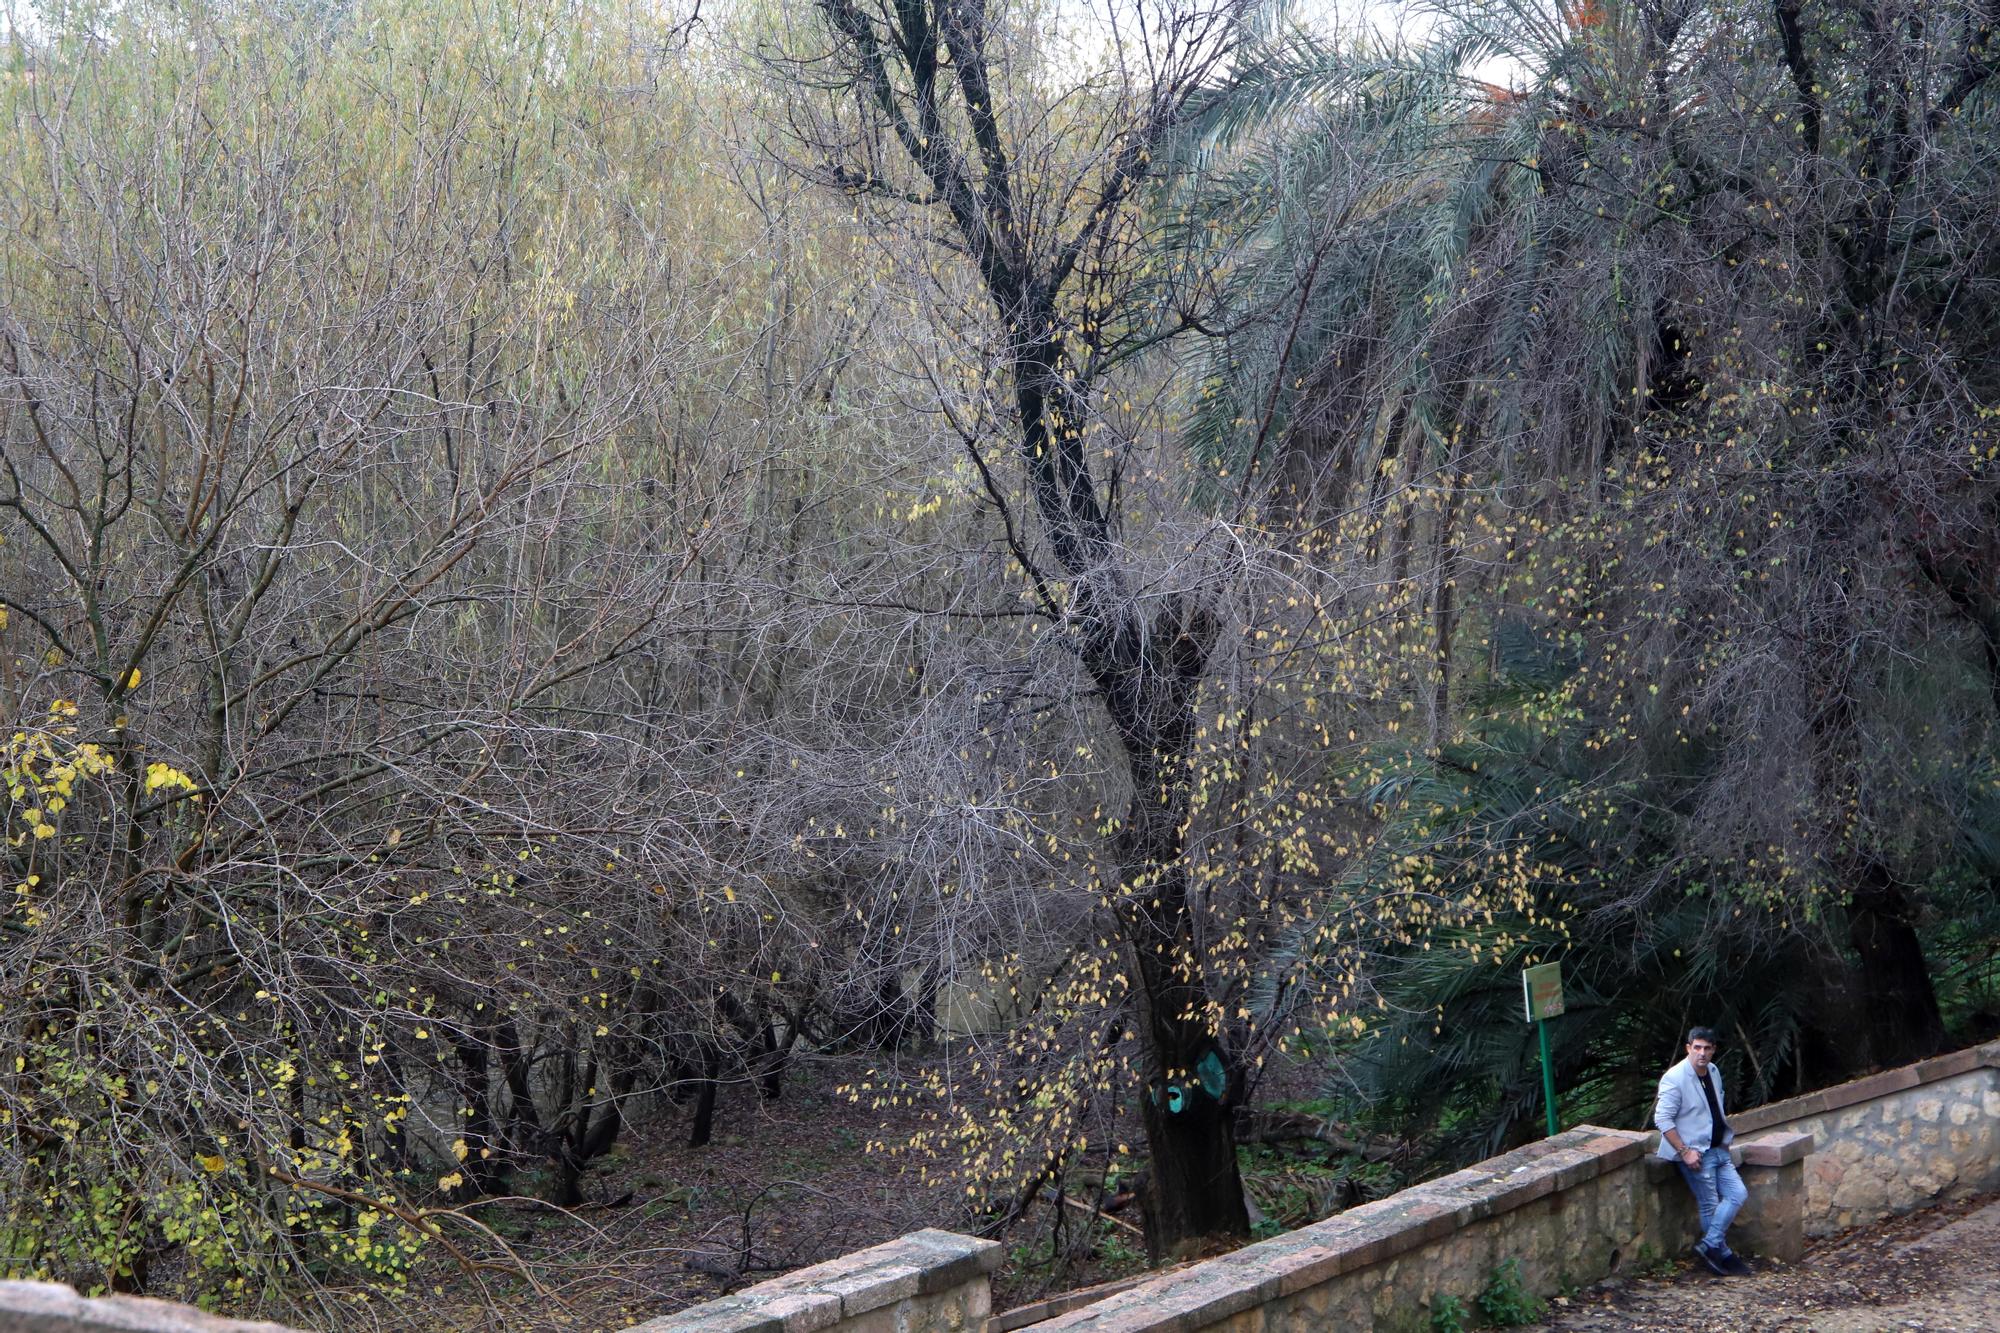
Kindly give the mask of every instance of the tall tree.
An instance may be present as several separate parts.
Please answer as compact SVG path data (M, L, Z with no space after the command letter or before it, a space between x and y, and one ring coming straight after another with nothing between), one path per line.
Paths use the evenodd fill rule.
M1121 881L1115 907L1132 974L1135 1020L1149 1070L1142 1105L1152 1160L1146 1202L1150 1243L1161 1251L1248 1231L1232 1131L1232 1101L1241 1073L1211 1018L1183 845L1190 812L1194 709L1219 629L1213 589L1150 590L1121 539L1121 466L1099 412L1104 375L1163 334L1139 204L1166 146L1228 66L1247 7L1243 0L1183 0L1110 6L1087 17L1072 47L1037 53L1037 25L1057 23L1057 14L975 0L819 0L827 49L786 66L796 91L803 168L857 200L939 218L944 244L974 272L995 336L994 360L1011 396L1013 438L1005 444L1034 510L1035 529L1008 521L1010 553L1032 580L1045 612L1061 625L1098 694L1130 787L1116 836ZM993 502L1004 511L1010 501L980 432L964 437ZM911 253L910 271L922 272L927 256Z

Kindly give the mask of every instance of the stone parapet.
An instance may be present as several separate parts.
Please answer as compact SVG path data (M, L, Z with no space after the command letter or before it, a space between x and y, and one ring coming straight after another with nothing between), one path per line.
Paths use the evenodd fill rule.
M1755 1137L1738 1141L1735 1154L1740 1165L1748 1167L1777 1168L1802 1160L1814 1150L1815 1142L1812 1133L1781 1130L1765 1131Z
M1683 1243L1684 1209L1676 1195L1649 1187L1643 1165L1649 1135L1586 1125L1206 1263L1197 1264L1033 1326L1037 1333L1286 1333L1331 1328L1387 1331L1428 1328L1434 1299L1449 1294L1469 1303L1499 1264L1513 1261L1528 1289L1547 1293L1614 1272L1646 1247L1660 1254Z
M1694 1202L1672 1164L1651 1154L1656 1134L1584 1126L1221 1257L1115 1289L1071 1294L994 1322L1044 1333L1286 1333L1333 1328L1395 1333L1428 1328L1436 1299L1447 1294L1468 1304L1500 1264L1515 1263L1524 1287L1542 1294L1605 1277L1636 1257L1682 1254L1696 1233ZM1732 1151L1751 1195L1732 1232L1732 1244L1759 1258L1795 1261L1806 1239L1950 1197L2000 1187L2000 1041L1730 1115L1739 1135ZM989 1245L931 1231L933 1250L892 1259L898 1241L642 1327L706 1333L804 1333L828 1327L858 1333L937 1333L977 1329L988 1308L986 1273L997 1263L997 1246L971 1254L952 1247ZM828 1273L879 1262L884 1276L858 1282L883 1303L829 1299ZM932 1305L896 1303L920 1300L904 1290L938 1295Z
M1677 1254L1693 1236L1693 1203L1671 1164L1652 1155L1653 1133L1583 1126L1219 1258L1152 1277L1077 1309L1066 1296L1047 1304L1041 1321L996 1321L1051 1333L1285 1333L1335 1328L1392 1333L1426 1328L1439 1295L1468 1300L1501 1264L1516 1264L1523 1286L1540 1293L1598 1280L1644 1252ZM1759 1257L1794 1260L1806 1238L2000 1185L2000 1041L1731 1115L1739 1136L1732 1150L1750 1193L1731 1238ZM721 1300L645 1323L633 1330L730 1333L983 1333L991 1313L990 1278L1002 1252L994 1242L929 1229L766 1282ZM167 1302L133 1297L84 1298L65 1285L0 1281L0 1333L294 1333L278 1325L227 1320Z
M1772 1142L1771 1130L1812 1137L1815 1146L1801 1170L1803 1228L1807 1236L1825 1235L1946 1200L2000 1188L2000 1042L1991 1042L1885 1071L1798 1097L1730 1114L1742 1142Z
M28 1281L0 1281L0 1333L269 1333L297 1333L275 1323L237 1321L211 1315L191 1307L162 1300L129 1296L86 1298L67 1285Z
M1804 1120L1960 1076L2000 1069L2000 1040L1926 1059L1789 1099L1729 1113L1730 1122L1742 1136L1761 1129L1792 1126Z
M750 1287L732 1296L638 1325L630 1333L797 1333L980 1333L991 1311L989 1275L1000 1263L1001 1248L997 1243L937 1230L924 1230Z
M1749 1196L1730 1235L1732 1247L1757 1257L1792 1263L1803 1258L1805 1237L1806 1161L1816 1145L1812 1134L1769 1129L1757 1136L1738 1140L1735 1155Z

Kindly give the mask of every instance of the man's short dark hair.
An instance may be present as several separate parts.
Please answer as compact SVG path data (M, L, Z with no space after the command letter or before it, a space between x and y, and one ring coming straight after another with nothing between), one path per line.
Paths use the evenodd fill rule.
M1707 1026L1694 1026L1689 1029L1687 1039L1690 1044L1697 1041L1704 1041L1712 1045L1719 1046L1719 1040L1715 1029Z

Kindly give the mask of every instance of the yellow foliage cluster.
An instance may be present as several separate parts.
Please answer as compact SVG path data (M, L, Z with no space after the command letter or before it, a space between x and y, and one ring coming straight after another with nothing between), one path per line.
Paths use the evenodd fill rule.
M108 774L114 763L98 743L75 741L77 705L64 699L50 705L42 725L32 730L16 730L0 747L0 786L4 786L10 805L8 845L18 847L29 841L44 841L56 835L58 818L75 797L77 784ZM35 883L32 875L29 882L16 886L16 893L26 893Z

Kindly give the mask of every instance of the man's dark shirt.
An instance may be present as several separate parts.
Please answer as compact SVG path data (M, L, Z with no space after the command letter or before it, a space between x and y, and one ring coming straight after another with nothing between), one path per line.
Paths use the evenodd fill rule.
M1711 1138L1712 1143L1720 1144L1725 1141L1729 1132L1729 1128L1722 1114L1711 1078L1711 1072L1705 1069L1699 1078L1711 1116L1714 1127Z

